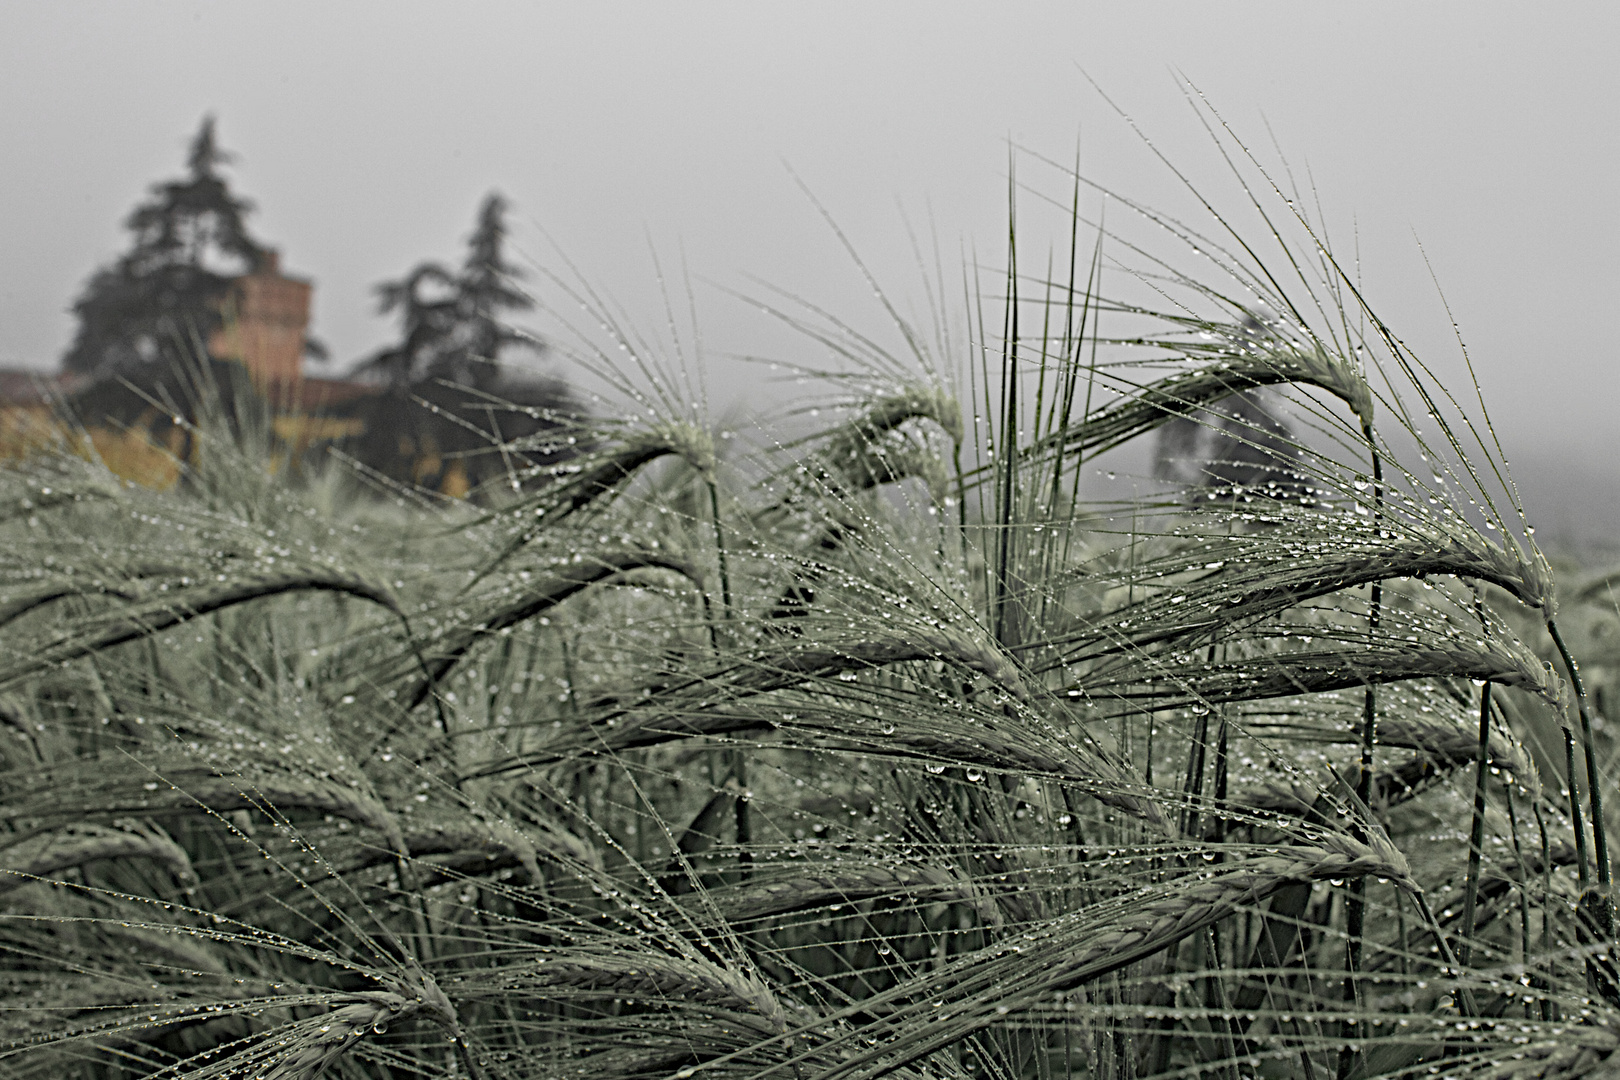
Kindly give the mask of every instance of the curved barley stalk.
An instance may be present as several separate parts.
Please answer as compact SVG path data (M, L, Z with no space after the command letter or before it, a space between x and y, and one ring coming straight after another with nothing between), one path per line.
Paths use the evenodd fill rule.
M964 435L960 404L940 386L918 387L883 396L865 404L860 412L837 427L783 446L787 452L811 446L810 453L798 457L775 477L798 488L811 481L824 493L836 495L848 491L864 491L913 476L921 476L937 497L946 479L939 458L924 448L909 446L891 437L912 420L931 420L959 447Z
M769 989L756 979L720 964L694 957L666 955L616 948L596 949L584 944L565 949L540 950L525 954L526 963L503 973L506 979L561 998L630 998L669 1002L678 1008L717 1007L741 1019L763 1035L777 1035L788 1029L788 1012Z
M1549 610L1555 606L1555 590L1545 560L1493 544L1467 529L1437 537L1393 524L1376 528L1353 519L1332 521L1331 533L1316 530L1306 518L1298 535L1240 534L1196 543L1175 554L1134 568L1133 583L1144 599L1087 622L1078 632L1051 640L1051 646L1062 651L1064 663L1073 663L1194 635L1211 634L1248 621L1272 616L1310 601L1362 585L1393 579L1447 575L1496 584L1530 607Z
M165 864L180 882L189 884L198 880L189 856L170 836L151 826L121 829L85 824L38 835L0 847L0 894L37 881L42 881L63 870L102 860L146 859Z
M1034 1004L1043 996L1085 984L1163 950L1240 910L1252 909L1283 888L1298 882L1374 876L1391 880L1401 889L1419 890L1402 854L1376 829L1365 844L1341 833L1325 833L1316 844L1252 849L1222 869L1190 873L1057 918L954 961L935 972L909 979L829 1018L878 1013L882 1021L859 1029L830 1046L836 1052L845 1041L855 1053L817 1074L827 1080L874 1076L918 1061ZM793 1066L807 1063L808 1052L763 1071L765 1075L790 1075ZM932 1021L922 1028L914 1025L924 1017Z
M119 919L68 911L27 912L13 908L5 914L7 925L35 923L51 927L56 935L78 935L79 956L67 962L72 968L92 970L103 964L101 985L117 989L99 996L108 1008L83 999L64 1003L64 1013L82 1012L85 1023L29 1031L0 1049L0 1060L37 1052L98 1046L114 1051L176 1026L240 1016L251 1021L249 1036L219 1043L151 1074L226 1078L271 1075L278 1066L285 1077L312 1077L359 1041L361 1018L370 1033L381 1033L391 1020L423 1016L451 1034L465 1066L468 1062L456 1012L431 975L410 959L402 961L373 949L384 968L367 966L276 933L178 903L148 901L115 913ZM341 991L289 987L286 974L244 979L233 966L221 969L221 957L240 957L248 952L274 958L278 965L303 961L363 979L384 989ZM125 971L135 950L121 946L109 956L85 955L83 930L108 930L120 946L156 937L149 953L133 959L134 982ZM286 1019L289 1009L336 1005L336 1015ZM198 944L205 942L223 951L198 957ZM182 966L165 972L163 963L175 960ZM154 977L172 980L168 987L153 981ZM104 899L121 899L117 894L100 893Z
M1123 762L1088 735L1067 731L1044 720L1040 701L1022 702L1000 683L995 686L1006 698L994 710L962 705L930 711L884 710L882 723L851 722L873 706L859 699L838 710L814 699L815 679L833 678L827 686L848 694L855 660L849 651L800 653L798 658L814 660L813 668L772 664L745 683L746 693L727 695L725 684L695 687L704 697L685 702L656 697L639 709L612 708L589 717L589 726L530 752L498 758L467 768L464 781L534 770L684 740L766 730L811 740L856 745L863 753L929 765L946 761L1021 774L1036 774L1077 787L1108 806L1120 809L1162 831L1169 827L1152 790L1130 775ZM894 651L865 650L857 654L863 661L942 658L938 651L916 651L913 644L898 643ZM809 699L782 700L764 695L808 682ZM964 664L970 670L999 669L977 648L970 654L981 662Z
M1147 433L1173 419L1209 407L1230 396L1262 387L1293 383L1318 387L1341 399L1364 424L1372 421L1374 396L1356 364L1329 352L1322 342L1297 343L1276 335L1257 335L1242 326L1157 315L1188 329L1226 340L1195 353L1206 365L1140 386L1129 386L1119 399L1028 448L1024 453L1033 456L1059 449L1067 455L1095 456ZM1151 344L1193 354L1196 346L1185 343L1156 341ZM1250 314L1250 325L1259 322Z
M76 584L65 583L48 585L29 590L22 595L11 593L5 603L0 606L0 628L26 615L58 600L80 597L109 597L127 602L139 600L143 593L132 588L99 582L93 582L89 591Z
M1562 684L1523 646L1513 647L1494 638L1474 645L1463 640L1397 645L1370 645L1360 650L1352 648L1265 654L1249 659L1215 664L1201 663L1194 657L1161 662L1156 656L1080 678L1068 689L1095 699L1116 700L1137 709L1146 702L1159 709L1271 699L1418 679L1453 677L1485 680L1530 691L1554 706L1561 700Z
M274 1051L252 1055L268 1060L235 1063L212 1071L215 1076L245 1076L250 1072L267 1080L315 1080L367 1035L386 1033L392 1024L409 1019L423 1010L422 1004L395 993L380 991L362 991L326 1014L276 1034Z
M159 599L150 599L127 608L92 616L27 657L0 666L0 686L8 686L64 663L131 641L152 636L208 614L252 601L306 590L332 592L367 600L403 619L403 613L389 588L357 574L331 569L310 567L294 571L258 574L217 585L202 585L166 593Z
M1378 746L1416 751L1415 755L1396 764L1383 766L1373 771L1368 804L1387 811L1476 761L1477 739L1458 725L1408 716L1396 716L1379 720ZM1313 785L1272 780L1236 793L1232 802L1241 807L1296 816L1313 814L1321 791ZM1530 790L1533 798L1540 798L1540 777L1533 760L1523 745L1498 726L1491 733L1487 763ZM1355 733L1345 732L1332 735L1332 742L1355 743Z
M863 866L840 865L835 868L798 868L758 877L741 887L709 890L705 901L716 917L729 924L749 922L835 905L852 904L867 900L892 899L912 904L959 903L971 907L985 925L1000 925L1006 920L984 889L955 870L932 866L876 863Z
M399 819L376 795L337 780L257 769L247 772L228 772L187 764L158 767L115 782L97 781L94 774L105 766L94 763L83 770L44 772L38 786L8 793L8 800L17 811L43 819L97 815L157 814L189 811L223 813L245 809L263 812L276 820L293 811L309 811L332 815L380 832L391 853L407 852Z
M314 1080L368 1036L386 1033L391 1025L419 1018L428 1021L448 1033L460 1053L463 1065L475 1077L479 1074L471 1067L455 1009L428 973L416 970L408 976L377 976L389 989L330 995L324 1001L334 1006L329 1012L293 1022L269 1032L249 1048L184 1074L200 1080L259 1077L265 1080Z
M1583 1077L1612 1075L1612 1066L1606 1067L1620 1046L1620 1036L1604 1028L1571 1025L1539 1030L1522 1042L1514 1038L1512 1047L1462 1055L1456 1058L1454 1075L1491 1080L1576 1080Z
M583 840L555 826L519 829L507 822L491 817L479 817L456 822L437 822L415 825L403 835L404 848L415 858L442 855L458 857L428 865L443 865L470 873L487 872L511 861L524 870L532 886L543 881L537 860L542 854L552 859L600 870L602 865L601 853Z
M571 516L615 494L649 463L668 456L679 456L701 474L712 474L717 460L711 434L691 423L670 422L620 439L617 444L541 470L551 481L536 492L475 521L474 525L506 520L515 525L515 533L474 578L469 587L491 574L546 529L552 528ZM514 444L513 449L522 450L522 444Z
M1015 663L1003 652L978 638L943 625L906 628L884 638L839 644L808 642L736 656L710 672L651 687L646 694L629 693L622 696L636 705L621 705L619 694L587 713L589 726L526 758L530 763L557 762L577 753L593 754L656 744L673 738L740 730L736 716L717 716L714 725L704 725L703 716L721 706L830 678L853 682L858 673L915 661L938 661L986 676L1013 700L1028 700L1029 692ZM522 766L515 763L507 766L492 764L467 774L468 779ZM759 724L756 719L742 722L745 727Z
M724 686L748 694L761 694L809 680L847 672L881 668L913 661L940 661L983 675L1015 699L1027 700L1030 693L1016 664L1003 652L978 637L944 625L908 627L886 640L871 640L822 648L812 641L779 650L759 651L741 660L725 672L703 680L705 687Z
M504 598L501 606L479 618L475 624L452 631L422 648L426 673L419 687L407 696L405 706L408 711L421 704L479 641L501 633L538 616L589 587L640 569L661 569L680 574L701 590L703 578L689 562L670 553L649 550L592 554L557 572L513 598Z
M0 521L15 521L58 510L68 510L111 502L123 502L129 496L117 478L69 454L40 461L36 459L14 462L5 474L9 489L0 505Z

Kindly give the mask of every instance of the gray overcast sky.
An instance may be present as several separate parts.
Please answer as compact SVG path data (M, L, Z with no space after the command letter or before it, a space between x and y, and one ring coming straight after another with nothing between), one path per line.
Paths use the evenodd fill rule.
M52 366L73 329L66 310L90 272L125 248L120 222L151 182L178 174L186 142L205 111L217 114L236 189L258 202L255 230L317 284L316 330L333 348L337 370L386 340L390 327L372 313L371 285L425 258L457 259L481 194L498 187L515 203L518 244L543 263L556 265L541 230L633 312L656 324L646 238L701 277L744 288L749 273L840 310L870 309L871 299L784 167L790 164L901 296L915 283L899 208L934 228L951 260L969 243L998 256L1005 230L1008 142L1066 160L1080 138L1086 173L1150 202L1171 190L1166 175L1084 80L1084 69L1193 175L1213 175L1216 158L1180 96L1171 71L1184 72L1253 144L1269 145L1265 122L1296 169L1309 165L1329 220L1342 238L1355 223L1368 290L1391 324L1430 355L1457 352L1416 245L1421 241L1459 321L1512 448L1608 464L1620 374L1610 355L1620 247L1620 6L1612 3L961 3L614 3L70 2L0 1L0 147L0 366ZM700 297L706 334L716 350L760 348L755 314L712 290ZM762 403L768 391L725 370L726 388ZM1061 195L1051 174L1035 183Z

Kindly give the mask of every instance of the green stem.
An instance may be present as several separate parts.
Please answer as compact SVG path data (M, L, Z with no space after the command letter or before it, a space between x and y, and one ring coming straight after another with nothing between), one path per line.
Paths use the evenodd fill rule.
M1222 712L1218 732L1215 765L1214 798L1213 802L1215 813L1214 825L1215 829L1214 841L1217 846L1225 843L1228 818L1223 814L1228 792L1228 722L1226 714ZM1224 862L1224 853L1217 852L1217 862Z
M962 461L962 441L955 441L953 448L953 463L955 474L958 527L959 541L963 571L967 571L969 559L967 528L966 499L966 484Z
M1155 720L1156 713L1150 711L1146 713L1147 725L1144 772L1144 785L1150 788L1153 786L1153 767Z
M471 1056L469 1047L465 1037L458 1032L453 1037L458 1057L470 1080L481 1080L481 1074Z
M732 749L730 766L732 775L738 787L734 808L735 831L739 854L740 878L745 882L750 879L753 859L753 854L749 849L752 839L751 811L746 766L746 755L740 747Z
M1196 716L1192 741L1189 747L1186 773L1183 788L1186 804L1182 814L1182 833L1191 840L1199 829L1199 806L1202 794L1208 733L1208 709ZM1214 645L1210 647L1210 662L1213 662Z
M1609 912L1611 875L1606 836L1606 824L1602 807L1601 786L1593 736L1589 704L1577 663L1565 645L1554 619L1548 618L1547 623L1548 630L1569 674L1576 698L1589 787L1595 860L1597 864L1597 876L1605 910ZM1612 911L1608 931L1612 936Z
M1532 799L1531 806L1538 831L1542 870L1541 891L1541 951L1542 962L1548 965L1543 981L1551 976L1552 935L1550 915L1551 907L1551 862L1550 843L1539 799ZM1540 1020L1549 1022L1557 1019L1556 1008L1545 993L1538 996Z
M1489 728L1492 682L1486 681L1481 691L1481 703L1476 760L1475 788L1462 919L1462 938L1458 947L1459 963L1466 968L1471 959L1471 940L1474 930L1478 888L1481 870L1489 745Z
M996 640L1004 644L1009 643L1010 572L1013 552L1012 522L1015 515L1019 401L1018 388L1017 353L1019 322L1015 229L1009 231L1009 283L1010 295L1005 322L1001 376L1002 410L1000 437L995 448L1001 457L998 479L996 553L994 588L993 626Z
M1442 928L1421 892L1411 894L1441 953L1441 961L1457 977L1456 1001L1459 1012L1466 1016L1478 1016L1478 1010L1471 990L1463 983L1459 960L1452 951Z
M1504 784L1504 801L1510 827L1510 835L1519 872L1518 882L1520 925L1520 963L1527 972L1532 970L1531 961L1531 932L1529 898L1529 872L1520 841L1513 798L1513 782ZM1527 1000L1524 1007L1526 1019L1534 1019L1532 1004ZM1533 989L1541 989L1541 984L1537 976L1530 975L1530 984Z
M1359 877L1350 883L1346 904L1346 974L1343 997L1346 1002L1353 1003L1357 1000L1357 975L1361 965L1365 915L1366 879ZM1370 684L1365 687L1360 762L1356 793L1362 807L1370 805L1377 713L1377 689ZM1368 446L1373 476L1374 519L1375 527L1382 524L1383 512L1382 460L1371 423L1363 422L1363 434ZM1376 637L1381 622L1382 582L1374 581L1371 586L1368 622L1369 639ZM1343 1080L1352 1070L1358 1057L1347 1045L1338 1058L1338 1076Z
M715 538L721 589L722 610L720 614L721 621L729 620L732 607L732 599L729 575L726 540L720 510L717 484L711 479L707 483L710 500L712 524Z
M1576 771L1573 732L1566 726L1562 728L1564 738L1566 779L1568 787L1569 806L1575 837L1579 889L1583 893L1589 886L1590 881L1585 820L1581 813L1579 783Z
M734 748L730 753L729 768L739 787L734 809L736 834L743 879L747 881L752 855L745 848L751 840L751 821L749 801L745 796L747 783L745 754L741 748ZM720 622L729 622L733 606L727 552L727 544L720 509L717 485L712 478L707 483L710 499L711 517L715 540L721 588ZM718 654L719 646L715 637L712 642Z

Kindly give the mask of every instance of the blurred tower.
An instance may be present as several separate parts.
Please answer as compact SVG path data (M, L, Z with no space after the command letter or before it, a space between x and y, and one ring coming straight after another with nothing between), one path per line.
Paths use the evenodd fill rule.
M311 282L281 275L278 251L266 249L253 273L235 279L222 306L223 324L209 341L209 351L215 358L240 362L246 369L253 385L273 402L296 400L303 375L302 368L312 291Z

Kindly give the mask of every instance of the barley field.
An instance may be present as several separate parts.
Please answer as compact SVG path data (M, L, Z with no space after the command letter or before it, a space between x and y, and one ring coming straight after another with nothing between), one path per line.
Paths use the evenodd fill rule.
M773 309L823 356L787 415L732 432L705 411L682 335L649 341L622 327L583 285L553 284L586 308L573 359L609 388L589 416L559 417L544 438L492 447L507 476L465 501L395 487L335 459L272 477L260 428L200 410L183 482L167 493L128 486L93 460L43 454L0 475L0 1074L8 1078L742 1078L1537 1077L1607 1075L1620 1015L1605 808L1615 755L1602 711L1620 660L1613 576L1542 554L1472 386L1446 388L1364 301L1353 262L1236 148L1242 212L1183 222L1113 195L1106 229L1084 218L1081 183L1050 196L1073 217L1067 248L938 287L932 324L889 310L892 346L791 297ZM1125 498L1099 476L1123 447L1214 448Z

